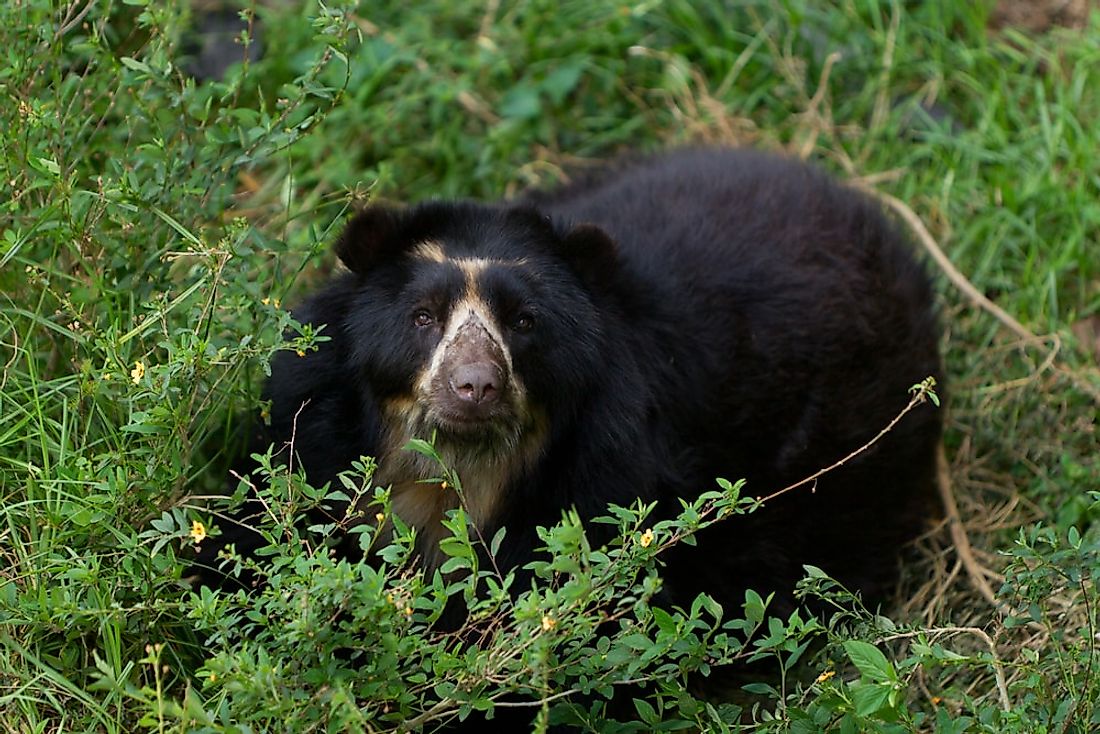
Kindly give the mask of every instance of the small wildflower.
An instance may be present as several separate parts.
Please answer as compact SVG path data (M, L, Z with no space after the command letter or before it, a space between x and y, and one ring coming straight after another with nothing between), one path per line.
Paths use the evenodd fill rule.
M376 513L375 518L378 523L382 523L384 521L385 517L384 513L380 512Z
M413 614L413 610L410 606L406 606L404 610L404 612L407 617L412 615Z
M556 627L558 621L549 615L543 615L541 622L541 627L544 632L548 632L552 630Z
M266 306L271 304L271 300L269 297L264 297L261 301L262 304Z
M109 381L113 379L113 374L109 372L105 372L100 378L104 381Z
M933 705L938 705L942 702L942 698L938 696L934 696L930 699Z
M142 379L145 373L146 368L143 362L139 360L135 362L134 368L132 369L130 374L133 384L138 384Z
M828 670L821 673L816 679L815 683L822 683L830 679L835 675L835 671L831 670Z
M441 489L445 490L449 488L449 483L445 480L443 480L440 485Z
M650 528L645 530L642 534L639 539L639 544L644 548L649 547L654 540L654 531Z
M387 602L393 604L394 602L394 597L392 593L387 593L386 598Z
M213 672L211 672L209 676L209 681L213 683L217 680L217 674Z
M206 530L204 525L201 521L195 520L192 524L190 534L191 538L195 544L201 543L206 537Z
M281 300L277 298L272 302L277 309L281 307Z
M297 356L301 358L305 357L305 351L301 349L297 349L296 352Z

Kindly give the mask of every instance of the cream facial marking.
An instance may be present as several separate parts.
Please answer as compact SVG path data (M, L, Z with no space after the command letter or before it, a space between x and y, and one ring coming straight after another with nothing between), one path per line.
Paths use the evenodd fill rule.
M439 475L439 467L430 459L414 452L402 450L403 445L416 434L410 415L410 401L401 399L382 406L392 424L374 481L378 486L391 486L391 507L394 514L418 530L417 548L424 567L430 572L440 566L446 559L439 549L439 543L447 534L441 522L445 512L462 504L472 522L484 532L491 527L500 511L511 482L532 468L542 455L548 430L548 418L542 411L535 411L526 418L526 426L517 443L504 453L493 457L474 457L461 447L437 445L445 464L460 477L464 490L461 499L454 487L443 487L437 482L422 481ZM392 532L392 525L388 520L383 529L384 546ZM359 511L367 512L363 505Z
M442 244L434 240L425 240L412 247L410 253L413 258L440 264L449 263L461 269L469 278L478 275L490 266L521 266L527 263L527 258L521 258L509 260L493 258L471 257L447 257Z
M428 240L419 243L412 248L411 254L414 258L439 263L443 263L447 259L441 244L433 240Z
M506 343L488 307L476 293L476 283L467 278L467 295L452 307L443 335L433 352L428 367L421 372L416 382L417 394L423 396L428 394L431 382L440 369L447 351L465 328L482 328L500 349L504 359L504 370L507 379L512 379L514 374L511 356ZM469 290L475 291L472 295Z
M441 522L446 512L462 505L473 523L484 532L490 532L501 513L513 483L536 465L543 455L549 423L545 412L524 403L522 386L514 386L509 395L515 402L515 431L488 453L471 450L471 446L440 441L436 445L445 465L461 479L463 490L461 498L455 488L423 480L440 475L440 468L432 459L403 448L411 438L431 436L430 409L417 397L399 396L385 400L381 405L387 426L374 482L380 486L391 486L392 511L418 531L417 550L424 568L430 573L446 560L438 545L447 533ZM384 545L392 534L392 524L387 520L380 536ZM369 515L364 501L357 509Z

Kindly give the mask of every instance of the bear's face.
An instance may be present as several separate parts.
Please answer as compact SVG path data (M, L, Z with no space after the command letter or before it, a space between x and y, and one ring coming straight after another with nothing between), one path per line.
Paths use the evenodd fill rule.
M391 446L429 437L471 459L495 459L498 464L526 463L541 452L552 425L574 414L593 377L603 370L601 310L594 303L589 280L603 267L613 267L614 247L603 232L584 226L562 233L534 210L497 208L465 203L429 203L406 211L371 207L352 221L338 246L339 256L357 277L357 291L343 327L351 338L351 358L380 404Z

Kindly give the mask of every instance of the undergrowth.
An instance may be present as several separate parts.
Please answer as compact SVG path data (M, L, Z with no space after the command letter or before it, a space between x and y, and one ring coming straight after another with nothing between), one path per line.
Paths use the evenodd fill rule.
M1100 332L1100 128L1100 21L1035 37L986 27L989 8L981 4L841 2L485 2L244 4L241 43L256 52L215 81L190 76L200 11L165 3L20 0L0 6L0 375L0 726L14 732L403 730L472 715L508 716L518 702L535 700L539 725L568 722L595 730L1085 732L1100 727L1100 660L1096 660L1100 566L1097 354L1086 335ZM224 522L226 477L243 450L268 360L277 349L310 349L323 332L284 345L280 335L295 325L287 307L333 266L327 248L342 214L364 198L494 197L551 181L613 153L700 140L787 150L907 201L973 284L1042 338L1024 341L940 281L951 401L946 439L953 486L978 567L997 595L991 602L976 591L942 525L922 539L892 608L867 611L813 568L803 590L836 614L770 618L766 600L750 593L741 609L721 609L703 596L687 611L649 604L659 589L660 552L708 523L753 509L728 482L669 522L648 524L646 507L616 508L619 541L592 549L573 518L541 534L553 557L534 568L535 587L516 589L508 569L483 568L461 512L451 518L450 577L424 578L405 566L410 541L400 531L375 565L350 564L328 554L324 527L298 528L301 510L357 494L376 499L379 516L388 517L387 494L371 484L368 459L338 487L316 488L278 468L253 480L270 507L263 589L250 595L192 590L182 577L192 551ZM700 699L696 685L713 667L757 657L777 670L726 701ZM473 610L467 628L445 634L432 625L453 596ZM356 529L364 544L376 541L369 523Z

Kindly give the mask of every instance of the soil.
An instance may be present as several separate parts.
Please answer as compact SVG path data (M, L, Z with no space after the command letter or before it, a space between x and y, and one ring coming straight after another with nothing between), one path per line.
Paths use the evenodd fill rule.
M1078 29L1084 28L1087 23L1089 11L1100 8L1100 0L998 0L989 22L991 29L1010 27L1033 32L1045 32L1056 26Z

